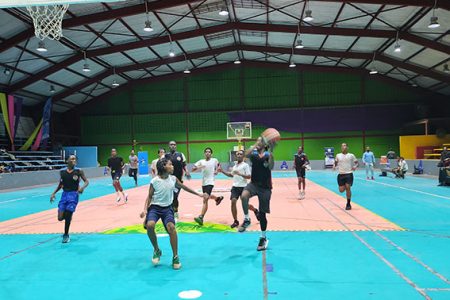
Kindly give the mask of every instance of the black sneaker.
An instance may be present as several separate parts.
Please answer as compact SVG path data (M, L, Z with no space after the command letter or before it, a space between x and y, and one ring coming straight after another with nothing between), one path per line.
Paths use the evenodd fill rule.
M268 240L266 238L262 237L261 236L258 244L257 251L263 251L267 249L268 245Z
M351 210L352 208L351 204L349 203L348 202L345 208L345 210Z
M245 231L247 227L249 227L251 223L250 219L246 220L248 219L244 219L243 224L242 222L241 226L239 226L238 230L239 232L243 232Z
M64 234L63 237L62 243L69 243L70 242L70 238L69 235Z
M231 228L235 228L235 227L239 226L239 224L238 220L235 220L230 226Z
M221 203L224 198L223 196L220 196L215 199L216 203L216 207L217 206Z
M203 226L203 216L199 216L195 218L194 217L194 221L200 225L201 226Z

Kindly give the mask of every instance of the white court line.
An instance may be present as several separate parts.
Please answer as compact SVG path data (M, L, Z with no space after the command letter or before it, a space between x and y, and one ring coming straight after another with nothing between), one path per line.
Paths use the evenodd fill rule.
M44 196L49 196L52 194L42 194L40 195L35 195L31 196L32 198Z
M1 201L0 204L12 202L14 202L26 199L25 197L21 197L23 198L18 198L5 201Z
M397 188L410 191L427 195L436 197L441 198L448 200L450 200L450 197L447 197L435 194L430 193L417 190L404 187L399 186L386 183L384 183L376 181L371 181L369 182L374 183ZM365 179L358 178L358 179L365 180Z

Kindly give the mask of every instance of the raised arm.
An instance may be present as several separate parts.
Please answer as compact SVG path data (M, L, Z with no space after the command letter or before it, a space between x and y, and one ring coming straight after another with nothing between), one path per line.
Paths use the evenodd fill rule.
M84 183L82 187L78 189L78 193L80 193L81 194L89 184L89 181L85 175L83 170L80 170L80 174L81 178L82 179Z

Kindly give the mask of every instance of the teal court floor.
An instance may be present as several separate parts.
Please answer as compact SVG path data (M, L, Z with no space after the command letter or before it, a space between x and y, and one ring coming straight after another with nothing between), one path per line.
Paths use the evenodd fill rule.
M150 262L152 249L145 234L73 234L71 244L61 244L60 234L20 234L0 235L0 299L183 299L200 295L200 299L450 299L450 189L436 186L436 180L409 176L404 180L378 176L375 181L366 181L362 171L355 173L354 202L402 227L405 231L350 231L330 232L310 231L268 232L269 248L266 252L256 252L259 234L254 232L240 234L231 232L179 234L179 251L183 268L177 272L171 269L171 252L168 237L161 234L159 241L163 254L160 266L153 267ZM0 193L0 222L16 218L49 209L48 198L55 186L43 186L35 188ZM92 179L81 200L85 201L111 193L110 178ZM330 171L312 171L307 174L308 179L332 191L337 191L335 174ZM274 177L279 177L296 179L293 172L274 172ZM124 177L123 186L133 187L132 181ZM139 180L148 182L148 177ZM190 294L185 291L199 291Z

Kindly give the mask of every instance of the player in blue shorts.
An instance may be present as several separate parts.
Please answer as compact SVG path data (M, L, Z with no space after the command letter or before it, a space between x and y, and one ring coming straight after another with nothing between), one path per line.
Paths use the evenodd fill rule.
M54 202L56 193L62 188L63 192L60 200L58 204L58 221L66 220L65 221L64 233L62 243L66 243L70 242L69 231L73 213L75 212L78 202L79 196L89 184L89 183L83 171L76 167L77 160L75 155L71 155L67 161L67 167L60 170L60 180L58 185L54 192L51 194L50 203ZM80 179L83 179L84 184L81 188L79 187Z
M147 234L153 246L154 250L152 260L153 265L159 264L162 252L158 245L157 237L155 231L155 225L160 218L170 238L170 242L173 252L172 267L175 269L181 269L181 264L178 255L178 245L177 234L175 224L174 209L172 205L174 200L174 192L179 189L183 189L188 192L203 198L203 195L196 192L182 184L180 180L176 176L172 175L174 171L174 167L171 160L162 157L157 163L157 171L158 175L151 180L148 195L145 204L144 209L140 215L141 218L146 217L146 222Z

